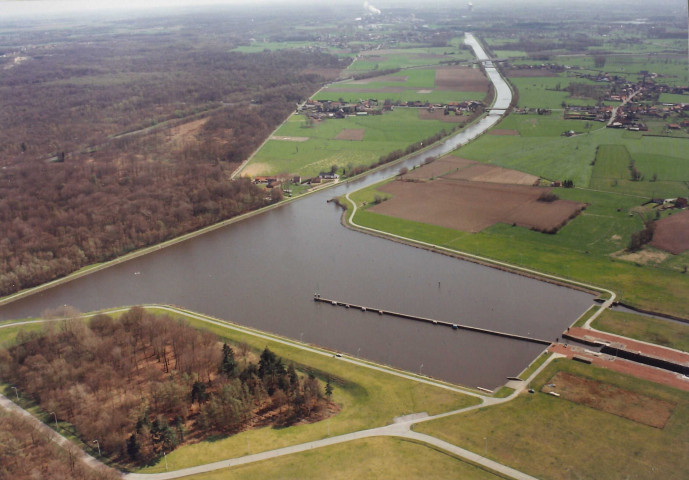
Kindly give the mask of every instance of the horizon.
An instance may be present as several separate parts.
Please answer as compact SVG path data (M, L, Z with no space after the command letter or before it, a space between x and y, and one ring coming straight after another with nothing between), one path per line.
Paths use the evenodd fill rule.
M418 3L407 0L381 0L370 2L359 0L335 0L327 5L317 0L227 0L90 0L0 0L0 17L53 14L125 12L129 11L136 12L177 9L186 10L213 7L235 7L250 6L257 8L276 6L315 6L328 7L335 6L356 8L362 11L369 9L366 4L384 13L387 8L412 8L427 9L427 6L419 7ZM504 0L478 0L473 2L474 9L494 8L503 3L511 7L546 6L556 8L560 6L601 5L593 0L550 1L540 0L520 0L508 3ZM611 0L605 4L612 7L616 4L637 7L647 6L649 11L657 14L658 7L687 11L687 2L680 0L660 0L651 5L643 0ZM437 8L459 7L459 3L448 0L436 0L433 5Z

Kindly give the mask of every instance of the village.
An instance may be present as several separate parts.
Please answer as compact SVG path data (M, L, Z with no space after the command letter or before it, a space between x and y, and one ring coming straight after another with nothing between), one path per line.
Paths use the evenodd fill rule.
M424 108L431 112L441 110L447 115L461 115L473 113L482 110L484 106L483 102L472 100L460 102L451 102L444 104L425 101L406 101L385 99L382 103L377 99L371 99L361 100L357 103L346 103L342 98L336 101L330 100L314 100L310 99L297 108L297 113L305 115L313 120L336 119L342 119L349 115L363 116L372 115L379 115L386 111L393 111L395 107Z

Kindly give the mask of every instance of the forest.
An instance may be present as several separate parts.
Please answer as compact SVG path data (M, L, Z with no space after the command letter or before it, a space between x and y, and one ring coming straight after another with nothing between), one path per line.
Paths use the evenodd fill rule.
M63 449L41 433L32 422L17 415L0 408L0 446L0 479L27 480L49 478L55 480L115 480L121 478L120 472L104 467L95 469L87 466L80 461L81 450L74 446Z
M231 346L209 332L196 330L182 321L151 314L139 307L133 307L118 319L100 313L86 322L75 317L38 332L20 333L14 346L0 351L0 378L17 386L23 395L31 398L46 411L56 412L56 421L69 423L84 440L97 439L103 454L122 464L145 464L181 444L200 441L211 435L228 435L248 429L270 425L281 427L320 420L338 409L330 400L332 388L329 381L324 388L313 375L302 375L267 348L258 356L244 344Z
M0 229L0 297L61 277L88 265L105 261L142 247L152 245L280 200L279 191L272 195L244 180L230 181L230 173L294 110L296 103L308 98L324 81L334 78L348 62L335 56L306 49L244 53L232 51L248 28L240 19L184 18L152 19L124 26L117 22L80 29L47 31L38 45L27 29L8 34L0 74ZM227 22L234 22L235 29L227 30Z

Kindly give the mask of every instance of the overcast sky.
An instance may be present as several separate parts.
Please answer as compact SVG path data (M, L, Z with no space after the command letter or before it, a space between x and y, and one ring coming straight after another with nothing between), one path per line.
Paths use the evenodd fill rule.
M272 4L293 5L315 4L326 5L330 3L349 4L353 6L363 5L364 0L0 0L0 17L17 14L26 14L83 12L111 9L119 10L124 9L167 9L180 6L221 5L268 5ZM482 6L494 6L500 3L504 3L510 7L515 8L521 3L539 3L556 8L558 4L567 5L574 3L597 3L597 0L473 0L476 9ZM686 9L687 4L686 0L606 0L608 5L637 5L644 4L653 6L656 12L669 7L674 10L678 7ZM371 4L381 9L396 5L413 6L421 7L424 3L417 0L368 0ZM464 0L432 0L425 5L443 6L464 4Z

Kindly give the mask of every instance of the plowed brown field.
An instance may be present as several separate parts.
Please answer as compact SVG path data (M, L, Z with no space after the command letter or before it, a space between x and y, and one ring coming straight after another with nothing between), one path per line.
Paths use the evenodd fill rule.
M470 116L458 115L452 113L445 115L443 109L437 109L431 112L424 108L418 110L418 115L421 120L439 120L444 122L453 123L459 123L463 124L468 122L471 118Z
M446 156L422 167L410 171L401 178L407 180L429 180L433 178L442 177L448 180L467 180L477 182L482 182L532 186L538 183L539 177L518 171L451 156Z
M340 140L361 141L364 139L365 129L342 129L334 139Z
M548 384L543 387L542 391L546 393L556 392L564 399L599 410L626 418L633 421L657 428L663 428L671 415L676 405L670 402L629 391L610 384L588 379L564 372L559 372L550 379Z
M555 232L585 208L584 204L561 200L550 202L537 201L541 194L550 190L546 188L478 182L462 180L447 180L441 179L425 182L416 182L394 181L382 186L380 190L391 195L390 199L370 209L376 213L468 232L476 233L497 223L507 223L545 232Z
M452 66L454 67L441 67L436 70L435 83L436 88L443 90L470 91L483 92L487 91L489 84L488 80L479 69Z
M657 248L664 250L673 254L679 254L689 249L689 210L679 212L656 222L656 228L651 245Z

